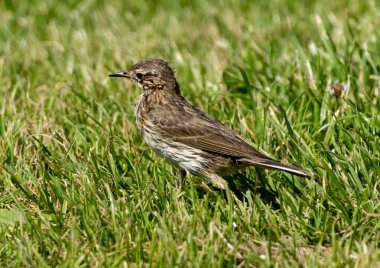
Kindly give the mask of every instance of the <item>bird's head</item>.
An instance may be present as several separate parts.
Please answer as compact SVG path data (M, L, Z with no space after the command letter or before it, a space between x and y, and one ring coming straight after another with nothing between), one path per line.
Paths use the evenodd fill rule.
M165 60L159 59L153 59L149 58L141 61L137 63L132 66L126 71L121 71L108 75L111 77L121 77L126 78L138 84L140 88L144 91L148 91L163 90L173 93L180 94L180 89L173 70Z

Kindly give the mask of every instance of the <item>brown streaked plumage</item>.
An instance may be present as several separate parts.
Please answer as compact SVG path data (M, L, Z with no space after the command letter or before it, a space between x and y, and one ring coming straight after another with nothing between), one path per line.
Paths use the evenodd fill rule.
M142 90L142 94L138 99L135 106L137 124L146 142L151 146L153 150L173 164L180 168L180 179L183 180L188 172L196 175L205 177L221 188L227 189L227 182L219 175L247 166L256 166L280 170L304 177L309 177L305 170L283 164L259 152L233 131L194 106L181 96L180 88L173 71L165 60L158 59L146 59L134 65L129 70L110 74L111 77L124 77L137 83Z

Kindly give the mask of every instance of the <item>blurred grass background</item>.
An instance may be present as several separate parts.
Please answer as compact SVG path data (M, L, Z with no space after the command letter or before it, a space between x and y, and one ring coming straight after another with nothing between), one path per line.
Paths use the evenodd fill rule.
M325 266L374 267L380 265L379 139L380 129L379 103L380 59L380 7L378 1L236 1L158 1L154 2L110 1L20 1L5 0L0 3L0 212L0 266L64 267L175 266L211 266L316 267ZM314 175L310 181L278 172L250 169L229 179L237 191L235 201L227 203L221 191L205 192L202 178L191 177L181 192L176 190L171 168L164 160L157 157L143 142L134 123L133 104L140 91L129 84L108 79L107 75L148 57L165 58L176 69L183 96L234 129L257 147L284 162L308 168ZM351 86L342 98L334 97L328 90L334 83Z

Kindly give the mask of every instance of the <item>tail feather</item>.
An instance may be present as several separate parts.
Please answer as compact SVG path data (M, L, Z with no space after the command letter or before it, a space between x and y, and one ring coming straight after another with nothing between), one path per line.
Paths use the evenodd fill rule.
M297 167L290 166L283 164L278 161L269 158L267 159L261 159L257 160L249 159L240 159L240 161L244 163L248 163L252 165L261 167L279 170L283 171L299 176L303 177L310 178L310 176L307 172L307 171L301 168Z

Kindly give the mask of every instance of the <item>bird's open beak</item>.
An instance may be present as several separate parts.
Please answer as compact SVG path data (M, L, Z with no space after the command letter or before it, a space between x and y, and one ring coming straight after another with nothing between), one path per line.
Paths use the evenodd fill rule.
M113 73L108 75L108 76L113 77L122 77L130 79L132 79L131 75L130 77L127 71L118 71L120 72Z

